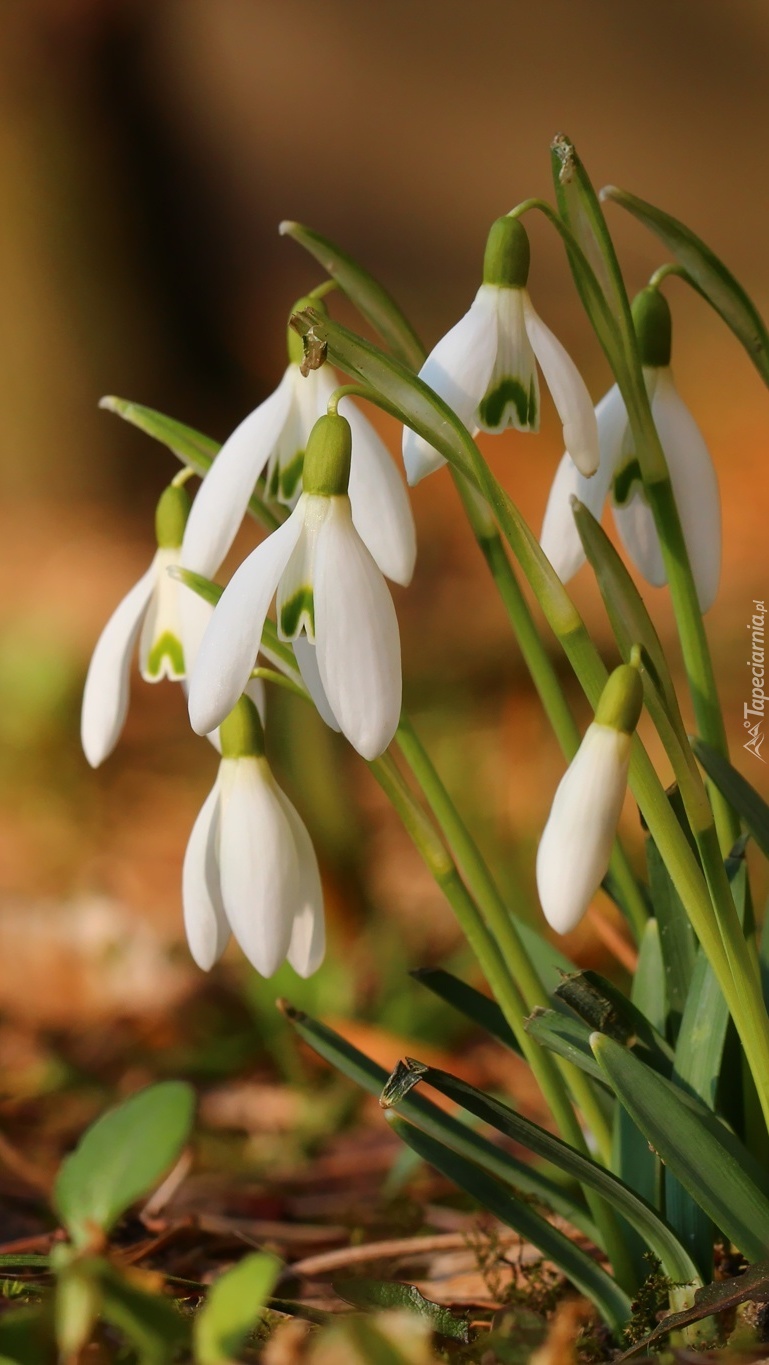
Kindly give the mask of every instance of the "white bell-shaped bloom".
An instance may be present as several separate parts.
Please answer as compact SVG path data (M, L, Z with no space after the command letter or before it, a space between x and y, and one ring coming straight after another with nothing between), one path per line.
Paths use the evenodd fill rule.
M86 758L93 767L99 766L114 749L124 726L129 700L131 662L138 639L140 672L147 682L157 682L164 678L179 680L185 676L185 657L180 601L186 590L167 573L167 569L178 562L184 521L189 510L189 500L183 488L171 484L159 500L156 518L158 548L147 571L121 601L104 628L92 655L85 683L81 717L81 741ZM192 617L199 623L201 613L193 609Z
M254 707L245 697L221 728L222 756L215 784L193 826L184 861L182 886L185 927L191 954L202 970L209 970L223 952L232 933L248 960L264 976L271 976L286 958L303 978L315 971L323 959L325 944L322 886L315 854L308 833L298 813L276 783L264 755L261 731Z
M557 789L537 853L536 873L539 898L547 921L558 933L565 934L578 925L606 874L626 790L632 737L642 706L643 689L636 667L623 664L610 676L596 712L596 719L588 728L579 749Z
M587 477L598 467L598 443L595 415L589 393L573 361L533 308L526 286L529 263L528 239L520 222L504 217L491 227L484 265L484 280L468 312L433 348L418 376L446 402L473 435L479 429L497 434L509 426L534 433L539 427L540 402L537 361L541 367L563 426L564 442L577 465ZM413 485L446 461L424 439L406 427L403 439L403 455L408 481Z
M345 489L349 475L351 437L349 423L339 416L323 416L316 424L307 447L304 492L287 522L260 544L240 567L222 595L201 644L190 685L190 715L193 728L201 735L213 729L233 709L251 674L271 599L277 592L277 623L281 639L297 641L296 659L307 686L323 714L325 705L339 728L363 757L373 759L387 747L398 724L401 700L400 640L395 610L383 576L355 528Z
M576 496L598 520L608 493L619 535L632 561L649 584L662 587L667 580L659 539L643 486L639 463L633 447L626 407L616 384L596 407L600 452L598 472L589 480L582 476L567 452L563 456L549 495L541 536L541 546L564 584L569 581L586 559L571 510L571 497ZM644 364L643 372L653 417L667 464L701 610L705 613L714 603L719 585L721 560L721 511L717 477L709 451L695 421L677 391L669 363L669 322L666 346L656 348L653 357L666 363Z
M330 397L341 381L330 366L324 365L303 377L298 362L289 363L278 389L240 423L221 448L198 493L185 531L181 564L213 578L233 543L258 478L264 473L267 493L289 507L295 507L302 490L302 470L308 438L318 418L326 412ZM353 453L349 486L353 523L380 569L391 580L405 586L411 581L416 557L416 534L408 495L394 462L375 429L347 397L341 400L353 433Z

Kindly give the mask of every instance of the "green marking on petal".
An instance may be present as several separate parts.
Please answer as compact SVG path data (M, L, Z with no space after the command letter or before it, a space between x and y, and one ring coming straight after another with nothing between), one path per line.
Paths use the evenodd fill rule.
M155 641L148 655L146 663L146 677L154 682L165 676L180 678L184 676L185 670L183 649L180 640L170 632L166 631ZM164 659L169 665L164 669Z
M314 606L313 592L311 586L303 586L291 598L283 602L280 609L279 622L279 629L281 637L287 640L291 640L297 637L303 626L309 640L314 640L315 633Z
M636 483L642 490L643 484L640 466L637 457L633 456L620 468L615 473L612 484L612 494L615 505L621 507L629 501Z
M279 497L284 501L291 501L301 481L305 455L304 449L298 451L290 460L282 465L279 475L280 489Z
M479 405L478 413L480 425L492 431L498 430L504 425L510 424L512 418L506 416L508 407L512 407L517 415L517 426L522 430L528 430L531 423L530 414L533 409L536 415L536 397L531 387L528 393L518 379L508 377L500 381L494 388L489 390Z

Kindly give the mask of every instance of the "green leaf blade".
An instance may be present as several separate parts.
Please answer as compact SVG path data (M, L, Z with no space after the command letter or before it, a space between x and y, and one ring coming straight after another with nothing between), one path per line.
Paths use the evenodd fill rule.
M769 384L769 333L760 315L745 290L707 244L676 218L644 200L615 186L606 186L601 193L601 199L619 204L659 238L685 269L687 280L716 311L743 346L765 383Z
M88 1243L94 1228L106 1234L127 1209L138 1199L149 1192L178 1158L190 1134L194 1113L195 1096L191 1087L182 1082L168 1081L144 1089L103 1115L86 1132L75 1149L62 1163L54 1188L54 1204L75 1243L81 1245Z
M299 223L286 221L280 224L280 234L290 237L310 253L329 274L400 360L412 370L420 370L426 353L422 343L388 291L355 260L327 238Z
M742 1155L735 1139L720 1136L715 1116L709 1124L702 1111L691 1108L670 1082L644 1065L621 1045L601 1034L593 1034L593 1051L619 1099L659 1156L701 1207L750 1260L761 1260L769 1249L769 1199L749 1173L753 1165L745 1151Z
M267 1253L254 1253L247 1256L216 1279L210 1289L205 1303L196 1316L194 1327L195 1354L198 1365L227 1365L238 1357L248 1336L256 1324L276 1283L282 1268L282 1262L276 1257Z

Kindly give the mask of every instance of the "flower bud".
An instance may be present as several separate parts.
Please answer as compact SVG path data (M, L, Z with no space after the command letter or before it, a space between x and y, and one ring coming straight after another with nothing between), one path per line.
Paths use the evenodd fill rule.
M610 675L599 702L594 722L590 725L576 755L558 787L537 854L537 883L541 905L549 925L563 935L579 924L606 873L626 790L632 735L639 719L644 689L636 666L623 664Z

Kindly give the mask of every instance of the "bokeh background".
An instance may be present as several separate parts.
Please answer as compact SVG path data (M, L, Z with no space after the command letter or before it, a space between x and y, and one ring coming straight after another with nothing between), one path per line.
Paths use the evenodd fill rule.
M420 1034L447 1045L451 1025L419 1001L404 972L427 961L465 962L451 918L367 773L302 707L276 696L269 735L277 769L315 835L326 877L333 950L315 983L256 982L234 953L205 985L183 948L179 883L186 837L215 773L215 755L188 733L179 689L134 684L129 722L119 751L95 774L88 769L78 744L79 698L90 652L106 617L152 556L151 507L175 466L169 453L96 406L100 395L113 392L159 408L221 439L276 384L285 363L285 322L293 300L320 280L317 268L276 231L281 218L300 219L341 244L389 287L430 345L467 309L476 289L488 223L525 196L551 194L548 146L559 129L573 137L595 181L625 185L691 224L736 272L766 316L769 311L766 161L769 12L762 0L647 0L643 5L590 0L389 1L382 5L296 0L6 0L0 11L0 447L2 451L0 656L0 1077L8 1094L60 1074L40 1038L75 1030L78 1066L110 1054L104 1021L141 1020L149 1047L179 1056L178 1020L194 1018L198 1065L219 1029L223 985L237 978L246 1015L275 1055L285 1055L272 1004L281 991L351 1020L391 1062L395 1039ZM403 633L407 705L521 914L534 914L533 851L562 765L444 473L415 490L421 554L413 589L396 593ZM737 765L766 792L765 768L740 749L742 701L747 694L745 631L754 600L769 594L767 447L769 397L738 345L700 300L672 281L676 377L714 452L724 499L724 585L709 622ZM596 400L609 383L605 362L580 310L557 239L542 222L533 222L532 292L539 310L577 358ZM484 447L532 524L538 528L560 450L558 425L547 399L540 438L509 435ZM655 242L616 208L610 216L631 291L664 259ZM570 947L586 962L628 956L617 924L618 943L582 930ZM609 660L613 656L601 608L584 570L573 589ZM677 660L665 594L648 590L648 600ZM399 433L384 419L380 425L397 458ZM229 1018L230 1061L242 1035ZM562 670L580 717L588 713ZM626 832L639 844L631 810ZM243 1055L254 1060L254 1029Z

